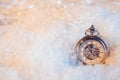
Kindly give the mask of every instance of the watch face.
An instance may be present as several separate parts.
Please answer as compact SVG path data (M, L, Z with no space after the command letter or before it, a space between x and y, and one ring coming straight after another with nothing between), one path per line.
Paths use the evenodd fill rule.
M95 40L87 40L83 42L80 46L78 54L81 58L84 63L89 64L95 64L99 63L103 60L105 56L105 52L104 48L102 44Z

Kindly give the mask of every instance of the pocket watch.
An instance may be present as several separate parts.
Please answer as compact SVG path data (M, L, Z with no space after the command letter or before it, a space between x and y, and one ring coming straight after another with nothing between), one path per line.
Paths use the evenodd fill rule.
M86 30L85 35L87 36L85 36L81 39L80 39L76 45L75 50L75 51L78 61L82 62L83 64L87 64L91 65L101 63L105 63L105 60L108 55L108 48L106 44L99 36L99 32L95 29L93 25L91 25L91 27Z

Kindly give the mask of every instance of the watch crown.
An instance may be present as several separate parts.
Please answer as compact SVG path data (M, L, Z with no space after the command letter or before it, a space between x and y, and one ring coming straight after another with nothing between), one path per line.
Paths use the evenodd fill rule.
M85 35L88 36L98 36L99 34L99 33L94 26L95 25L91 25L91 27L86 30Z

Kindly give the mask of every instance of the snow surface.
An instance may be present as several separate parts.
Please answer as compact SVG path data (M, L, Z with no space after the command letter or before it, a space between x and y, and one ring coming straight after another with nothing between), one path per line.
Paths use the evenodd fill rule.
M0 57L0 80L119 80L120 74L120 36L119 38L120 30L120 0L0 0ZM78 40L82 38L86 29L90 27L93 24L100 31L101 36L108 45L109 46L110 54L106 61L106 64L98 64L93 66L89 65L85 66L80 64L78 65L75 64L75 60L73 56L74 52L74 48Z

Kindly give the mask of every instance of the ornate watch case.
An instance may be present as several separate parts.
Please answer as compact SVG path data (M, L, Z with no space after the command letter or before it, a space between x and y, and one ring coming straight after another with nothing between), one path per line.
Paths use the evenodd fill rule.
M80 39L76 45L75 49L76 55L78 60L84 64L90 64L91 65L101 63L105 63L105 60L108 55L108 48L106 44L99 36L99 32L95 29L93 25L91 27L86 30L85 35L87 36L85 36L81 39Z

